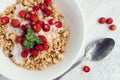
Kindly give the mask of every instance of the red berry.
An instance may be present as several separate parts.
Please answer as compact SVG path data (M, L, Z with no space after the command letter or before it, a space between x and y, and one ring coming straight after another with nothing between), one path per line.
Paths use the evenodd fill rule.
M30 16L28 14L25 18L25 20L29 21L30 20Z
M43 48L44 50L48 50L49 49L49 45L47 44L43 44Z
M33 22L28 23L31 25L29 26L32 26L36 23Z
M42 11L43 10L47 8L47 5L45 3L41 3L39 7Z
M85 71L83 72L90 72L90 67L88 66L84 66L83 70Z
M37 57L38 55L38 51L34 49L33 50L32 48L31 53L34 57Z
M48 21L50 25L54 25L55 24L55 20L53 19L51 19Z
M11 23L14 28L18 28L20 25L20 21L16 19L12 19L12 22Z
M42 27L45 32L51 31L50 30L50 26L48 24L44 24L44 26Z
M1 20L1 24L3 24L4 25L9 23L9 19L6 15L5 17L2 17Z
M62 26L62 22L61 21L57 21L56 23L55 21L55 24L57 28L61 28Z
M32 28L34 31L35 32L39 32L41 30L41 26L38 24L34 24L32 27Z
M37 14L36 13L36 11L33 11L33 10L28 13L31 15Z
M25 58L28 56L28 52L24 51L21 53L21 55L24 59Z
M42 26L44 25L44 21L38 20L37 23L38 24Z
M37 44L35 47L36 50L41 51L43 50L43 46L41 44Z
M38 15L36 14L34 14L30 16L31 21L36 22L38 21Z
M21 43L22 39L22 36L17 36L15 40L17 44L18 43Z
M106 22L106 18L102 17L99 19L99 23L101 24L104 24Z
M51 5L52 4L52 0L46 0L44 1L47 5Z
M22 10L19 12L19 16L22 18L25 18L27 14L26 10Z
M112 18L108 18L106 21L107 24L112 24L113 23L113 19Z
M114 24L110 26L109 29L114 31L115 30L117 29L116 24L115 26Z
M51 10L47 8L43 9L45 10L42 10L45 15L47 16L51 16L52 14L52 10Z
M27 25L21 25L21 30L25 31L29 28L28 27Z
M24 48L23 50L28 53L29 53L29 49L28 48Z
M47 44L47 40L45 36L44 35L40 35L39 38L42 39L42 44Z
M34 5L33 8L34 11L38 11L39 10L39 6L38 5Z

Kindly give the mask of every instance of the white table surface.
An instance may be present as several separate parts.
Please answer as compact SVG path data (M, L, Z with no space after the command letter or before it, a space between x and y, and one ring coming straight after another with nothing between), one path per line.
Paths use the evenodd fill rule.
M101 38L108 37L113 37L111 38L115 39L116 44L114 49L113 50L110 54L110 55L106 57L106 58L101 61L97 62L87 61L82 62L78 67L73 70L61 79L62 80L120 80L120 0L78 0L82 10L83 11L86 24L85 29L86 37L84 46L85 46L91 41ZM98 22L97 21L99 17L112 17L114 20L114 24L118 25L117 26L117 30L115 31L110 31L107 24L102 24L104 25L98 24ZM86 65L90 66L91 70L91 72L89 73L85 73L82 71L82 67L85 65ZM1 76L0 79L1 80L9 80ZM83 51L81 52L84 52L84 48Z

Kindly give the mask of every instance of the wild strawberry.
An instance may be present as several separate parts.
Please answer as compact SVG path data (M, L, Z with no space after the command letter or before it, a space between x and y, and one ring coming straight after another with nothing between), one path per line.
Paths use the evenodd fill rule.
M29 49L28 48L24 48L23 50L28 53L29 53Z
M22 10L19 12L19 16L22 18L25 18L27 14L26 10Z
M52 0L46 0L44 1L47 5L51 5L52 4Z
M37 57L38 55L38 51L34 49L33 50L32 48L31 53L34 57Z
M38 15L36 14L34 14L30 16L31 21L36 22L38 21Z
M9 23L9 18L6 16L5 16L1 18L1 24L3 24L4 25Z
M43 48L44 50L48 50L49 49L49 45L47 44L43 44Z
M43 28L42 26L43 31L47 32L50 31L50 26L48 24L44 24Z
M45 36L44 35L40 35L39 38L42 39L42 44L47 44L47 40Z
M29 13L31 15L37 14L36 13L36 11L31 10Z
M25 20L29 21L30 20L30 16L28 14L25 18Z
M61 28L62 26L62 22L61 21L57 21L56 23L55 21L55 24L57 28Z
M20 25L20 21L17 19L12 19L11 23L14 28L18 28Z
M42 26L44 25L44 21L38 20L37 23L38 24Z
M108 18L106 21L107 24L112 24L113 23L113 19L112 18Z
M113 31L117 29L116 25L112 24L114 25L111 25L110 24L109 29Z
M53 19L51 19L48 21L50 25L54 25L55 24L55 20Z
M90 72L90 67L88 66L84 66L83 68L84 72Z
M43 10L47 8L47 5L45 3L41 3L39 7L42 11Z
M24 51L21 53L21 55L24 59L25 58L28 56L28 52Z
M25 25L21 25L21 30L26 31L28 28L29 27Z
M21 43L22 39L22 36L17 36L15 40L17 44L18 43Z
M52 10L47 8L43 9L45 10L42 10L45 15L47 16L51 16L52 14Z
M34 5L33 7L33 11L38 11L39 10L39 6L38 5Z
M102 17L99 19L99 23L101 24L104 24L106 22L106 18Z
M29 26L32 26L36 23L33 22L28 23L31 25Z
M37 44L35 47L36 50L41 51L43 50L43 46L41 44Z
M38 24L34 24L32 27L32 28L34 31L35 32L39 32L41 30L41 26Z

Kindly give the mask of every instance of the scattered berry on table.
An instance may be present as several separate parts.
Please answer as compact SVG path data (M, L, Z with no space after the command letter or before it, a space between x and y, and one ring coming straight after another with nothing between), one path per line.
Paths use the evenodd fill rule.
M88 66L84 66L83 69L84 72L90 72L90 67Z
M112 24L113 23L113 19L112 18L108 18L106 21L107 24Z
M102 24L106 23L106 18L102 17L99 19L99 23Z
M109 29L113 31L117 29L116 25L112 24L114 25L111 25L110 24Z

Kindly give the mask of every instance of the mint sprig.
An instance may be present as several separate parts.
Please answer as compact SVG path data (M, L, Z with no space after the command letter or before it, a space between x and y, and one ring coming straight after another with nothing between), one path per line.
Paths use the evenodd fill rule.
M27 48L33 48L35 45L36 44L42 43L42 40L38 37L32 34L35 32L32 30L30 26L29 25L27 32L26 36L25 34L26 40L24 42L24 46Z

